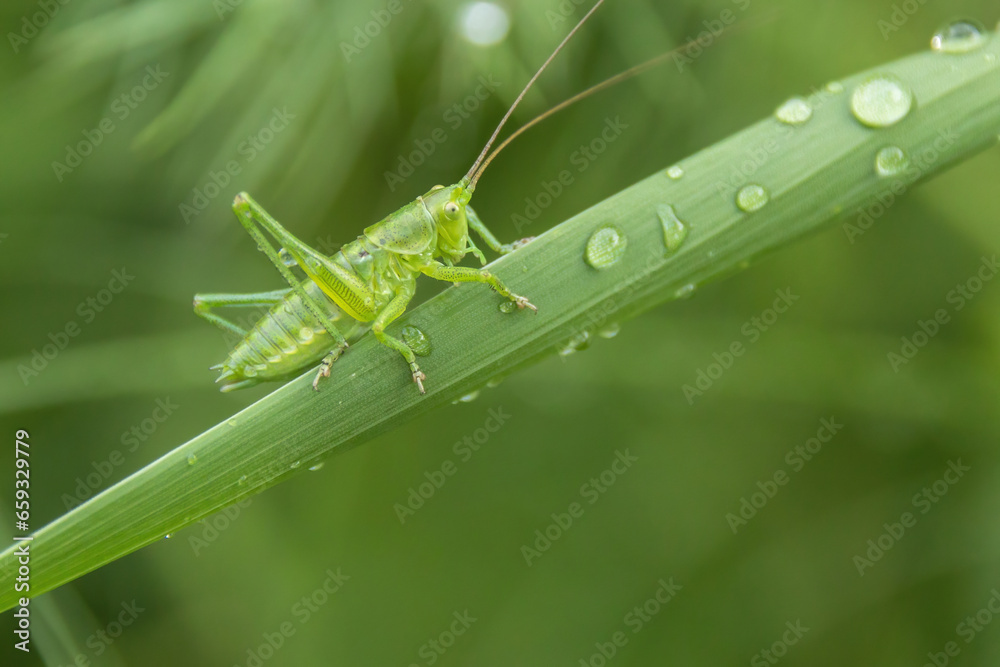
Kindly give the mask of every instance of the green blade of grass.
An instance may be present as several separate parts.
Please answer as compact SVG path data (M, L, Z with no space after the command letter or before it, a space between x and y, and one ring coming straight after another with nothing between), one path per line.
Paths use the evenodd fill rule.
M859 216L846 228L849 235L861 233L913 183L996 142L1000 124L1000 42L994 34L983 48L961 55L934 53L918 54L842 81L843 90L827 89L810 97L814 117L800 126L788 126L772 117L683 161L683 178L657 173L550 230L528 246L494 263L493 268L515 292L530 296L541 313L501 313L496 295L474 284L449 289L407 314L394 328L409 323L420 327L432 341L433 353L420 362L427 375L428 395L419 396L398 356L365 336L340 360L318 394L310 389L311 375L299 378L178 448L38 531L31 543L31 595L41 594L155 541L245 497L273 486L336 452L342 452L546 354L575 335L626 318L735 271L754 258L812 230L826 221L871 205L870 217ZM876 73L894 75L912 89L917 104L907 117L887 129L870 129L853 117L850 104L853 88ZM623 258L606 269L596 270L583 261L587 241L597 229L613 223L629 241ZM690 231L677 251L667 252L659 212L664 205L671 205ZM0 555L0 609L14 606L17 558L12 547ZM886 146L899 146L910 158L910 166L889 179L876 174L875 155ZM769 203L751 214L735 204L736 190L751 182L769 190Z

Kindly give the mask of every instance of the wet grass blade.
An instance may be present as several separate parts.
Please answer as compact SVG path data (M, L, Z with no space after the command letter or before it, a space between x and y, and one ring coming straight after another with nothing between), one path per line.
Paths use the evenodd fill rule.
M918 180L996 143L1000 124L1000 41L993 35L985 46L964 54L922 53L855 76L810 97L811 118L796 125L770 118L683 161L678 169L655 174L559 225L517 252L494 263L493 268L517 293L529 294L541 313L502 313L496 295L473 284L450 289L407 314L395 327L414 323L430 338L434 352L421 362L427 376L428 395L419 396L398 356L365 337L340 360L319 394L310 390L311 377L301 377L183 445L38 531L31 545L31 594L39 595L155 541L241 499L279 483L332 454L346 450L546 354L569 339L611 321L619 321L735 271L754 258L847 213L846 233L855 236ZM913 107L898 122L876 129L860 122L851 109L856 87L873 77L891 75L913 92ZM628 242L621 259L597 270L583 259L591 235L612 224ZM14 606L17 561L12 548L0 555L0 609ZM751 184L741 168L750 156L757 156ZM789 121L801 121L806 110L789 108ZM872 111L891 115L897 100ZM683 223L687 236L676 224L666 207ZM669 251L663 223L673 246Z

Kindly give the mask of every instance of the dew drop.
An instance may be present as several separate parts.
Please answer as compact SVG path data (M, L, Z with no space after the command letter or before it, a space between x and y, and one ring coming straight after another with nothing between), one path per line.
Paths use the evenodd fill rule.
M987 43L987 32L984 26L977 21L969 19L963 19L954 21L938 29L931 40L931 47L935 52L954 54L966 53L980 48Z
M793 97L780 106L775 112L775 115L778 120L789 125L800 125L806 123L812 116L813 110L810 104L804 99L797 97Z
M558 353L560 357L566 357L583 350L587 349L589 346L590 335L588 331L584 330L575 335L558 348Z
M165 540L167 540L171 538L172 534L168 533L163 536L164 541Z
M760 210L769 202L770 196L768 192L763 186L752 184L741 189L736 196L736 203L739 208L746 212L754 212Z
M325 463L324 462L320 462L308 468L309 471L318 471L322 469L324 467Z
M279 354L275 354L267 358L267 363L272 364L280 363L283 357L279 352Z
M297 469L301 464L301 460L297 460L291 464L290 467L292 469Z
M691 297L694 293L696 289L696 285L692 283L683 286L675 291L674 297L678 299L687 299Z
M486 388L495 388L499 386L503 382L504 378L500 376L492 378L486 383Z
M674 180L678 180L682 178L685 174L684 169L678 165L673 165L667 169L667 173L668 177Z
M586 246L585 257L588 264L598 270L608 268L618 262L625 252L627 245L627 239L621 231L616 227L609 225L600 228L592 234Z
M298 330L296 337L300 344L307 344L311 342L314 338L315 332L311 327L303 327Z
M616 323L610 323L598 329L598 335L603 338L607 339L611 339L617 336L621 330L620 324Z
M657 213L662 225L664 240L668 253L674 253L679 249L686 238L688 234L688 228L678 217L673 206L662 204L657 207Z
M464 403L470 403L474 401L478 398L480 394L480 390L475 390L464 395L460 397L452 402L453 404Z
M897 123L908 115L914 104L913 92L901 81L891 74L879 74L858 85L852 96L851 105L852 113L864 125L875 128L889 127Z
M411 325L405 325L402 330L402 338L406 345L418 356L428 356L432 350L431 342L428 336L421 330L415 326Z
M891 177L899 174L905 171L909 165L909 159L905 152L900 148L896 146L890 146L882 149L877 153L875 161L875 168L878 175L882 177Z
M248 479L247 475L244 475L240 476L237 482L239 486L243 486L247 484Z
M833 94L839 94L844 92L844 88L843 84L838 81L833 81L828 83L825 87L826 91Z
M238 421L234 418L230 418L226 423L228 426L232 427L236 426L237 422Z
M279 253L279 257L283 264L288 267L293 267L297 265L296 261L289 251L284 248L280 248Z
M505 301L499 304L498 308L501 312L505 314L509 314L513 312L517 309L515 303L511 301Z
M243 375L248 378L253 378L257 376L258 372L256 366L252 365L247 365L243 370Z
M192 453L187 456L187 463L192 466L196 464L198 460L197 456L196 455Z

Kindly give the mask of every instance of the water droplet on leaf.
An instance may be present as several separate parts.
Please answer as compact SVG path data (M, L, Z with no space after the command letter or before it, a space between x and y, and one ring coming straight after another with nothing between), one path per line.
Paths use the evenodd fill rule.
M675 298L682 299L686 299L691 297L694 293L696 289L696 285L692 283L683 286L677 290L674 294Z
M616 227L609 225L600 228L592 234L586 246L585 257L588 264L598 270L607 268L618 262L624 254L627 246L627 240L623 233Z
M324 467L325 463L324 462L320 462L308 468L309 471L318 471L322 469Z
M567 341L558 350L559 357L567 357L579 351L586 350L589 346L590 335L588 331L584 330L575 335Z
M674 180L678 180L682 178L685 174L683 168L678 165L672 165L666 172L669 178Z
M402 334L403 341L409 346L414 353L419 356L426 356L430 354L432 350L431 342L428 336L421 330L415 326L411 325L407 325L403 327Z
M852 96L851 105L852 113L864 125L875 128L882 128L892 126L907 116L913 107L914 99L912 91L898 78L889 74L879 74L858 85Z
M760 210L769 202L770 196L768 192L763 186L752 184L741 189L736 196L736 203L739 208L746 212L754 212Z
M192 466L196 464L198 460L198 457L194 454L193 453L188 455L186 460L187 460L188 465L192 465Z
M963 19L954 21L938 29L932 38L931 43L932 50L942 53L957 54L966 53L980 48L987 43L987 32L984 26L977 21L969 19Z
M806 100L797 97L793 97L780 106L775 112L775 115L778 120L789 125L800 125L805 123L812 117L813 111L812 107Z
M621 330L620 324L616 323L611 323L601 327L598 331L598 335L603 338L607 339L611 339L617 336Z
M657 207L657 213L662 225L664 240L668 253L674 253L679 249L686 238L688 234L688 228L678 217L673 207L669 205L663 204Z
M907 155L902 149L896 146L890 146L882 149L877 153L875 161L875 168L878 175L882 177L889 177L897 175L905 171L908 167L910 163Z

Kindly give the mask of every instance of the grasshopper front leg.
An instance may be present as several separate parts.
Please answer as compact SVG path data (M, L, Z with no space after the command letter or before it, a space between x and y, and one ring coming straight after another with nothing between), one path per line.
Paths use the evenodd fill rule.
M501 244L498 239L494 236L475 212L469 205L465 209L469 227L477 233L492 250L502 255L508 254L532 241L535 237L527 237L514 242L510 244Z
M434 279L451 282L477 282L487 284L500 295L511 300L521 309L528 308L537 313L537 307L530 303L527 297L517 295L511 292L497 277L487 270L456 266L446 266L439 262L433 262L421 269L424 274Z

